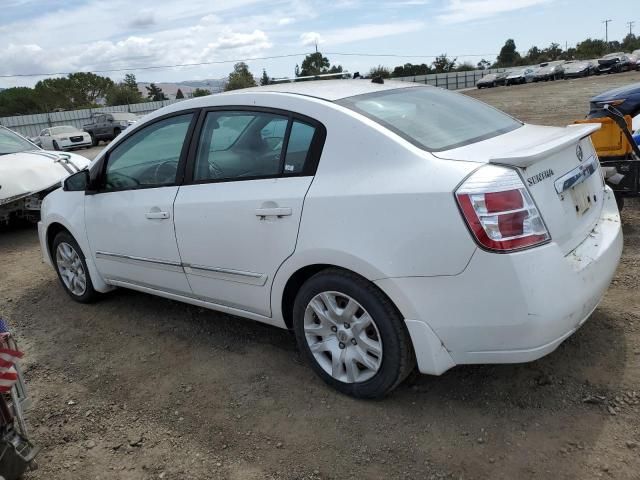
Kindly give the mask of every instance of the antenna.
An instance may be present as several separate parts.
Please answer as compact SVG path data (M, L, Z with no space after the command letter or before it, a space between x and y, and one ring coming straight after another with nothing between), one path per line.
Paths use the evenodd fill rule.
M627 24L629 27L629 35L632 35L633 33L633 28L636 22L634 21L631 21L627 22Z

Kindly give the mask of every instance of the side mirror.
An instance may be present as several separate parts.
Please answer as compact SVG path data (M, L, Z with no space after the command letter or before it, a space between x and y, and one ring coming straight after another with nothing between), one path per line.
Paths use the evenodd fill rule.
M89 172L86 168L66 178L63 182L63 191L87 191L90 184L90 177Z

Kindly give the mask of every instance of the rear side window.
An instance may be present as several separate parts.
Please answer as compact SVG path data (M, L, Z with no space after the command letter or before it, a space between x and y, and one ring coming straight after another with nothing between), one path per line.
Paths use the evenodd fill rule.
M493 137L519 128L522 124L506 114L485 104L464 95L433 87L408 87L345 98L336 102L368 117L421 148L430 151L439 151L451 149Z
M284 166L284 174L289 175L301 173L304 169L310 153L310 149L316 130L313 126L295 120L292 125Z
M312 148L315 139L321 140L316 134L316 127L287 115L267 112L233 111L214 111L207 114L202 130L197 150L193 177L195 182L248 180L263 178L309 174L312 169L314 151L317 159L320 150Z

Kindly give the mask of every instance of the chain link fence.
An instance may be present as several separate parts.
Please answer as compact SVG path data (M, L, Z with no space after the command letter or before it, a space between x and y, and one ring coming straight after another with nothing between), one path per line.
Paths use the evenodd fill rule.
M492 69L468 71L434 74L412 76L392 78L394 80L421 83L451 90L458 90L468 88L474 88L478 80L491 73L498 73L506 71L503 67L496 69Z

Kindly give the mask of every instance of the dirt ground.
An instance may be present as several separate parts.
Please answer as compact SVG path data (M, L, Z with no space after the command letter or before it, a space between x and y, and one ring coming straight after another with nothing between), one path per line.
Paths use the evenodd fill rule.
M0 314L14 328L26 353L25 370L34 406L27 412L34 441L42 447L38 470L27 475L26 479L343 479L347 478L460 479L529 479L640 478L640 232L640 202L629 202L623 213L625 240L624 258L604 301L583 328L550 355L534 363L521 365L457 367L440 377L418 376L400 387L391 397L381 401L358 401L333 392L302 364L292 336L286 331L135 292L118 290L92 306L73 303L63 292L52 269L42 264L35 228L18 226L0 233ZM469 92L527 121L561 125L585 115L590 95L640 79L640 72L596 78Z

